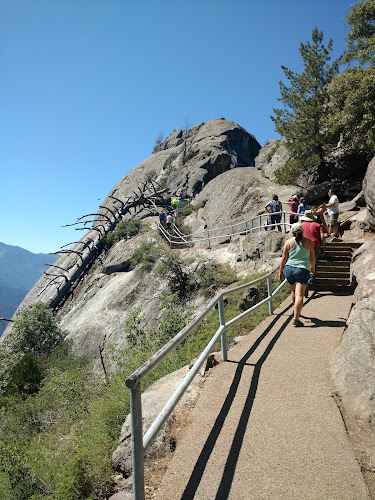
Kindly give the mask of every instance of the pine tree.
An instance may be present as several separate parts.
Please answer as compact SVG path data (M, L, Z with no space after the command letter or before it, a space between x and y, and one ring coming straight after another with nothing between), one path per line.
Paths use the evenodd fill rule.
M290 158L282 169L276 172L278 181L282 183L295 183L296 179L303 171L315 166L323 166L325 147L327 140L325 133L325 115L328 101L327 86L338 72L338 63L329 64L333 43L331 39L326 48L323 44L323 32L319 32L316 26L312 32L312 43L300 44L300 53L305 67L302 73L296 73L282 65L283 72L290 83L289 87L281 81L279 82L281 95L279 99L284 105L284 109L273 109L275 116L270 118L274 121L276 131L286 138L286 145L290 154Z
M359 1L355 4L351 6L349 11L346 17L347 25L351 26L347 39L347 49L344 55L344 62L350 62L357 60L361 66L367 65L375 67L375 0L366 0L364 1Z

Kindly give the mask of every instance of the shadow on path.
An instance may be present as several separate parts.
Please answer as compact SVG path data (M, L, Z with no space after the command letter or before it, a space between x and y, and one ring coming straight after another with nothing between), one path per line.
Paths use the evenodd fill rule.
M239 362L226 398L209 435L197 460L187 485L181 497L182 500L189 500L193 499L201 481L205 469L224 424L233 402L240 382L243 370L249 357L253 354L260 344L267 336L281 316L294 305L290 304L272 320L270 324L258 338ZM248 395L238 424L216 496L216 500L226 499L229 495L239 455L242 445L244 435L250 415L257 389L262 365L265 361L287 325L292 320L292 316L288 316L282 325L271 339L263 354L254 366L254 372L252 377Z
M337 328L346 326L346 321L343 317L342 319L341 317L342 321L338 321L328 320L327 321L321 320L317 318L312 317L304 316L301 315L301 317L305 318L312 322L314 324L312 325L305 325L305 327L310 328L331 327Z

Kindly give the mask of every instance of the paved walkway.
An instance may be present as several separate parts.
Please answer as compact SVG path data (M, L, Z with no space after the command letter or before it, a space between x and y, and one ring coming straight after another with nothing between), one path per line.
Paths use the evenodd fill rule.
M192 420L177 445L174 457L156 494L158 500L196 499L201 500L243 499L354 500L370 499L369 494L358 464L348 441L341 415L333 398L329 367L329 360L335 348L339 344L352 303L352 296L336 295L330 292L318 292L306 301L302 313L305 326L300 328L293 327L291 323L292 306L289 299L241 342L229 351L229 361L216 366L206 382L192 415Z

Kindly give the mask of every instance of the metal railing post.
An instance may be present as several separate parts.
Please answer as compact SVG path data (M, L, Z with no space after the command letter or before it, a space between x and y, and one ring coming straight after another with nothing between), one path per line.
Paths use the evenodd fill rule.
M253 231L254 225L254 219L251 219L251 233Z
M248 232L248 222L246 222L245 225L245 233L247 236Z
M269 315L272 315L273 313L273 305L272 290L271 279L269 276L267 279L267 287L268 297L270 298L269 305Z
M259 217L259 232L261 232L262 221L261 214Z
M210 234L208 230L207 229L207 234L208 244L208 248L211 248L210 243Z
M283 218L284 230L285 234L287 232L286 229L286 215L284 211L283 213Z
M143 440L142 417L141 386L138 381L133 388L131 388L130 398L131 420L131 426L132 432L131 436L132 452L132 460L133 468L132 472L133 480L133 491L135 500L145 500L144 475L144 457Z
M221 335L221 343L222 357L223 361L227 361L227 341L225 325L224 306L224 302L223 297L221 297L218 302L218 306L219 316L220 326L224 327L223 331Z

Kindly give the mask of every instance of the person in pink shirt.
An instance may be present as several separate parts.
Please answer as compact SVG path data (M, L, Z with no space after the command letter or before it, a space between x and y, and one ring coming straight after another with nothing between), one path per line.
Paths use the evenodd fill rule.
M315 257L316 259L316 264L320 255L324 256L325 250L325 240L324 236L323 229L317 218L311 210L306 210L304 214L301 217L301 224L303 228L303 233L305 237L311 240L314 248ZM312 275L307 283L312 285L315 275Z

